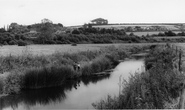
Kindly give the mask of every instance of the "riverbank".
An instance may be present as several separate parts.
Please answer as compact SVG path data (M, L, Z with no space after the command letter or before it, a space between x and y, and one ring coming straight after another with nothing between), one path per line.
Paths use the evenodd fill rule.
M20 90L25 89L35 89L51 87L59 86L66 82L68 80L72 80L81 77L88 77L96 73L104 71L112 68L118 64L120 59L123 59L129 56L128 50L124 50L126 49L124 47L120 47L110 46L111 47L106 47L97 51L87 51L75 53L55 53L51 55L44 55L38 56L30 54L26 54L23 56L9 56L1 57L0 64L2 65L1 68L1 72L3 72L3 74L7 74L7 75L1 83L0 81L0 87L1 93L8 94L15 94L19 92ZM139 46L129 49L130 52L135 53L149 47L145 46L137 47ZM76 62L80 63L81 67L80 71L76 71L73 67L74 62ZM4 71L8 71L9 72L4 72Z
M140 74L136 72L135 74L130 77L128 81L124 82L123 83L123 89L120 95L117 97L108 96L107 99L103 99L98 102L93 103L94 108L99 109L164 109L171 108L171 104L172 105L173 105L173 101L177 99L181 95L180 93L182 90L182 85L184 81L185 77L185 75L181 72L180 72L176 62L177 61L179 60L179 54L176 52L177 51L168 45L164 46L159 46L155 47L152 51L150 51L149 55L145 60L146 69L147 71ZM172 107L173 108L177 109L180 105L176 105L176 107Z
M118 97L119 91L118 80L120 76L125 77L125 78L130 76L129 75L134 73L134 71L144 71L144 63L143 59L131 59L127 60L124 60L126 61L120 63L115 67L113 73L112 71L110 75L95 77L83 77L76 79L68 81L64 84L62 86L49 88L38 89L26 90L22 90L17 94L13 95L9 95L1 98L0 99L2 110L6 109L10 109L21 110L22 108L26 109L28 108L24 108L25 106L32 110L49 109L47 108L54 109L93 109L92 103L101 99L105 97L109 94L110 95L117 95Z

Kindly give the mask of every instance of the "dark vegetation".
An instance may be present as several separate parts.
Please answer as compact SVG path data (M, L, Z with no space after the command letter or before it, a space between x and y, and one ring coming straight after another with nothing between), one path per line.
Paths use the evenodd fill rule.
M185 32L181 32L177 33L177 34L172 31L166 31L164 32L159 32L158 34L148 35L146 36L159 37L157 36L163 37L164 36L169 37L172 36L170 37L179 36L185 36Z
M61 53L55 53L52 55L47 55L35 56L31 54L27 54L20 56L1 56L0 61L1 66L0 72L6 76L2 78L0 74L1 83L0 81L0 87L1 93L9 94L13 94L17 93L21 90L28 89L35 89L52 87L61 86L67 81L77 79L82 77L86 77L94 75L96 73L113 68L114 67L119 63L118 60L123 59L129 56L130 55L126 52L124 47L119 47L117 48L113 46L109 46L111 47L105 47L102 49L98 51L87 51L70 54L68 53L63 54ZM79 62L81 65L81 69L78 71L73 68L74 62ZM128 51L130 51L134 52L148 47L138 47L138 46L133 49Z
M135 73L135 75L131 75L130 79L128 81L124 81L123 84L123 88L122 93L118 96L113 97L109 96L104 100L98 101L100 102L93 103L93 106L97 109L164 109L166 103L173 103L171 99L175 99L180 96L180 92L182 89L182 84L185 77L183 73L179 72L178 68L174 65L174 59L178 58L178 54L170 46L164 47L166 46L158 46L154 48L153 48L148 57L146 59L146 63L145 61L147 71L140 73Z
M79 28L69 28L63 27L63 25L59 23L57 24L53 24L51 20L46 19L42 19L41 23L30 25L25 26L17 24L18 23L12 23L6 28L8 29L2 28L0 30L0 44L3 45L16 45L23 46L29 44L64 44L85 43L118 43L123 42L130 43L135 42L133 43L148 42L164 42L164 40L160 40L160 41L154 39L151 37L157 36L185 36L185 33L183 32L176 34L171 31L168 31L164 30L167 32L157 34L150 37L150 35L139 37L138 36L133 34L134 33L128 34L125 33L128 32L135 32L139 31L141 32L143 31L141 27L137 26L131 31L128 27L124 29L117 29L111 28L113 29L98 28L94 28L91 26L86 26ZM171 42L177 42L177 40L173 41ZM157 30L160 27L156 27Z

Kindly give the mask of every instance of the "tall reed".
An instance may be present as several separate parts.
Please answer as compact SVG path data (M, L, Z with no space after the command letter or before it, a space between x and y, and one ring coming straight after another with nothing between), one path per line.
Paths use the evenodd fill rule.
M78 75L72 68L72 67L64 65L59 65L61 66L55 65L47 65L49 66L40 67L36 67L27 69L23 75L22 76L23 83L22 86L23 89L35 89L49 87L59 86L68 79L72 78Z
M165 108L165 103L172 101L169 99L173 98L177 98L179 95L180 90L182 89L181 86L184 81L185 77L183 73L177 71L173 71L176 69L172 66L174 57L177 57L174 53L171 48L166 48L163 46L159 46L152 50L149 56L146 61L146 65L148 62L152 62L152 67L148 69L148 71L140 73L135 73L135 75L131 75L131 76L128 81L124 81L123 84L123 89L121 94L117 97L112 97L108 96L109 101L106 99L98 101L100 102L93 103L94 108L99 109L114 109L112 108L119 109L161 109ZM152 59L154 58L155 60Z
M118 47L113 46L109 47L106 47L103 49L98 50L100 51L87 51L76 53L61 53L57 52L51 55L42 55L40 56L36 55L32 55L31 52L26 53L21 56L13 56L11 55L3 57L2 55L0 58L0 72L6 74L8 70L9 74L10 73L5 79L5 83L3 83L3 87L3 91L11 94L16 93L22 89L34 89L58 86L62 85L64 82L70 79L77 78L83 76L89 76L95 73L104 71L105 70L112 68L119 63L118 60L126 58L129 55L123 50L126 50L122 47ZM74 62L77 62L81 64L81 70L79 71L74 70L73 66ZM25 51L26 52L29 50Z

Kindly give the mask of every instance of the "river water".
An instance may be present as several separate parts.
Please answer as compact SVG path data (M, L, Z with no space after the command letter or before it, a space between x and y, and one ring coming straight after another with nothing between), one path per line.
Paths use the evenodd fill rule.
M61 87L46 89L35 90L23 91L17 95L11 95L4 97L0 98L0 110L36 110L41 109L45 110L58 109L93 109L92 103L98 101L107 97L107 95L116 96L119 94L120 87L119 86L119 78L128 80L128 77L132 74L136 72L139 72L144 71L144 61L142 60L128 60L119 64L114 70L111 74L110 76L99 77L99 78L95 77L90 79L84 78L81 79L81 80L70 82Z

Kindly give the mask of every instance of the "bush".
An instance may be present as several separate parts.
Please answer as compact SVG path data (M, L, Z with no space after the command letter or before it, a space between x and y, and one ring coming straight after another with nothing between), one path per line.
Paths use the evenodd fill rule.
M3 44L4 45L9 45L5 40Z
M22 84L21 80L22 82L21 77L22 79L21 75L16 72L12 72L14 73L9 73L7 77L5 78L4 83L4 87L3 92L6 94L14 94L18 93L21 89L21 82Z
M48 40L44 43L49 44L56 44L56 42L52 40Z
M56 41L56 44L65 44L61 41Z
M9 42L9 45L16 45L17 44L16 41L12 40Z
M24 41L20 40L18 42L18 46L26 46L28 44Z
M70 45L74 46L78 46L77 45L76 43L74 43Z

